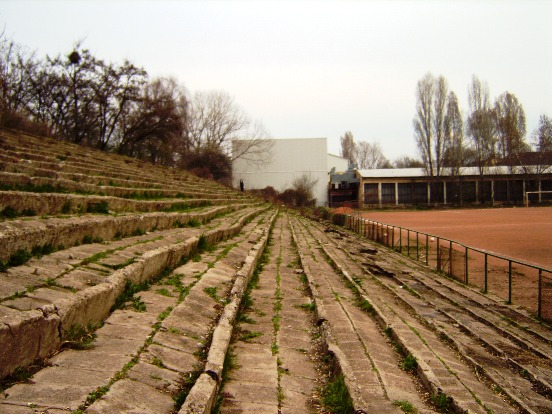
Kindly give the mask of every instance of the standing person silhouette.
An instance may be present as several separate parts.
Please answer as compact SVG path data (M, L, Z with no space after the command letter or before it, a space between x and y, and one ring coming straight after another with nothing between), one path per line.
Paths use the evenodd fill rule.
M243 179L240 179L240 188L241 192L243 192L245 187Z

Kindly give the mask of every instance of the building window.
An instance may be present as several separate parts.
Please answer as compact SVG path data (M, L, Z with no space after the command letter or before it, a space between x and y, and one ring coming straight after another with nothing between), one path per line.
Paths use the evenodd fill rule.
M395 184L393 183L383 183L381 187L382 187L382 203L385 204L391 204L395 203Z

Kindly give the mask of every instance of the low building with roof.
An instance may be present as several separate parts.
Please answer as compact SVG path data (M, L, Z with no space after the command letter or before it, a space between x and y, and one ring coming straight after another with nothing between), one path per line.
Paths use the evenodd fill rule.
M424 168L380 169L356 170L356 174L359 181L358 202L359 207L375 207L379 208L393 206L442 204L449 205L479 204L483 203L498 204L522 204L526 202L526 198L534 202L552 200L552 195L545 191L552 191L552 169L541 165L525 166L515 166L497 165L491 167L487 167L482 171L477 167L464 167L457 170L450 168L445 168L439 177L429 177Z

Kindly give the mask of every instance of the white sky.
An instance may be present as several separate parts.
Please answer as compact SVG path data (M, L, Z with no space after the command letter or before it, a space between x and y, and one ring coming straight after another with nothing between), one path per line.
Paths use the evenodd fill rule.
M492 99L507 91L514 93L525 108L529 140L541 114L552 115L552 1L520 0L480 1L360 1L231 1L117 1L50 1L0 0L0 27L8 38L37 52L37 56L68 54L78 39L98 58L118 63L126 59L143 68L152 76L174 76L190 91L220 89L227 91L253 119L261 121L274 138L328 137L330 152L338 154L340 150L339 137L350 129L356 141L380 142L386 157L393 161L400 155L419 157L413 137L412 119L415 115L415 84L428 72L446 77L450 87L459 97L463 112L467 112L467 89L473 74L488 82Z

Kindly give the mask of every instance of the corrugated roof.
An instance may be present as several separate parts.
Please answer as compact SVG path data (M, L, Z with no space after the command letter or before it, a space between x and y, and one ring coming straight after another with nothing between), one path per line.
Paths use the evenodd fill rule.
M388 169L365 169L357 170L360 175L364 178L392 178L415 177L423 177L427 176L424 168L401 168L399 169L392 168Z
M392 169L367 169L357 170L362 178L422 178L428 176L424 168L394 168ZM512 174L509 167L503 166L494 166L485 168L485 175L508 175ZM460 170L460 175L465 176L479 176L479 167L462 167ZM526 174L522 167L513 167L513 174ZM452 176L452 169L447 168L442 171L442 176ZM529 172L535 168L529 167Z

